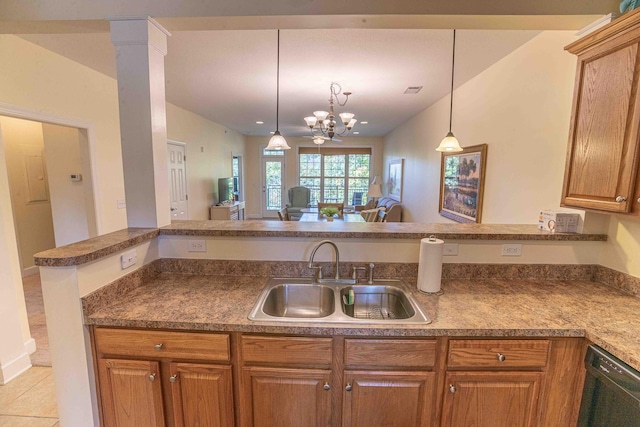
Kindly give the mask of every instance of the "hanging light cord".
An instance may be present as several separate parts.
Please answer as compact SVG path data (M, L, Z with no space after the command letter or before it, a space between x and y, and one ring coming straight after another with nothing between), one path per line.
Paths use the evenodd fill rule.
M280 46L280 31L278 28L277 35L277 101L276 122L276 132L280 131L279 130L279 68Z
M450 108L450 122L449 131L451 134L452 124L452 116L453 100L454 82L455 60L455 51L456 35L456 31L454 28L453 33L453 45L452 66L451 91Z

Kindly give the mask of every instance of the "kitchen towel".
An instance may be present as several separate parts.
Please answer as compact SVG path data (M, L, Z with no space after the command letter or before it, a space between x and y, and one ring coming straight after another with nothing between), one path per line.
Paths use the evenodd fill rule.
M441 287L443 249L444 241L436 238L433 236L421 240L420 245L420 250L417 285L419 290L426 293L436 293L440 291Z

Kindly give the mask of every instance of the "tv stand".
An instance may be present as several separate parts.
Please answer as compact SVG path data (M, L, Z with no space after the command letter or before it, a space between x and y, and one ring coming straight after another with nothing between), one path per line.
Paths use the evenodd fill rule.
M227 204L220 206L210 206L210 220L244 220L245 201L235 201L235 202Z

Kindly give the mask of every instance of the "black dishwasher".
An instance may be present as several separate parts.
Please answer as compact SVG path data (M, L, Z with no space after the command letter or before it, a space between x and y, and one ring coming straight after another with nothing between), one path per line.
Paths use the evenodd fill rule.
M585 363L587 371L581 405L578 424L579 427L640 427L640 373L634 369L599 347L594 345L589 345L585 359Z

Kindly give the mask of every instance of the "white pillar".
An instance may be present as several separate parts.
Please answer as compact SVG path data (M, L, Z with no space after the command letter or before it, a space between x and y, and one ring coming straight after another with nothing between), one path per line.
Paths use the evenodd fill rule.
M17 287L22 288L22 280L13 218L5 156L4 145L0 134L0 384L6 383L31 366L30 359L25 347L21 325L21 319L19 309L19 298L25 298L17 293Z
M170 34L152 18L113 18L110 22L112 42L116 49L120 122L128 227L160 227L171 223L168 179L164 57L167 52L167 38Z

